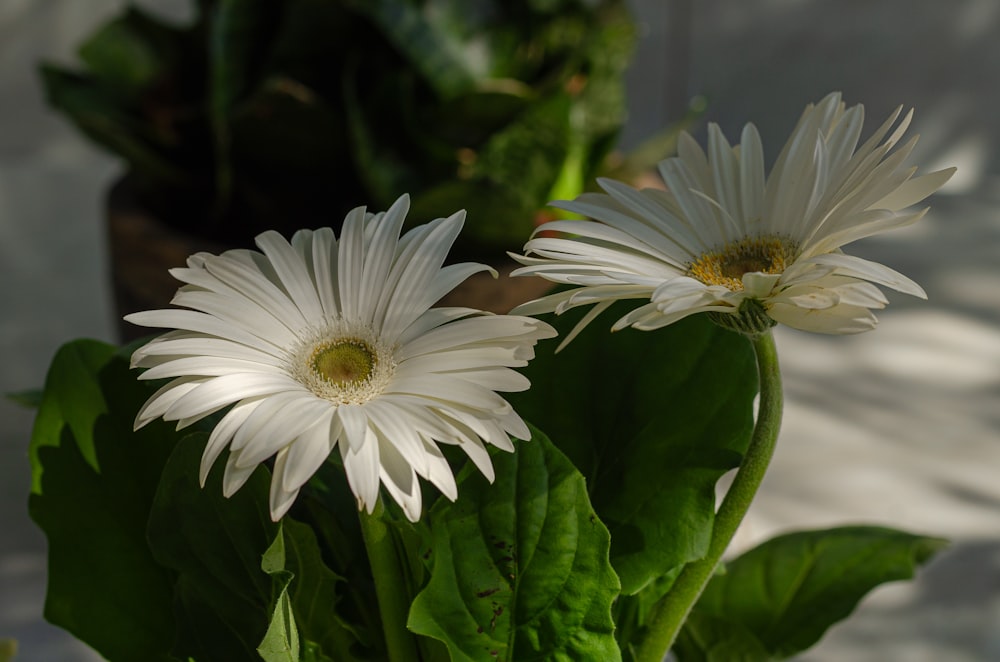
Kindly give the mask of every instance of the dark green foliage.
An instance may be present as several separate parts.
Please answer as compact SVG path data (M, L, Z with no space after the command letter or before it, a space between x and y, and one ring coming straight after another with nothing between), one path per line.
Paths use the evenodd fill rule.
M289 233L304 226L336 225L347 210L362 203L383 210L402 192L411 192L418 221L474 207L465 237L471 245L518 247L530 231L535 217L570 169L575 183L589 182L612 144L624 116L622 77L635 37L622 0L540 2L525 0L202 0L191 25L169 26L134 6L101 28L80 47L83 72L45 66L42 71L49 102L70 117L85 134L127 161L129 176L146 204L180 229L241 245L266 228Z

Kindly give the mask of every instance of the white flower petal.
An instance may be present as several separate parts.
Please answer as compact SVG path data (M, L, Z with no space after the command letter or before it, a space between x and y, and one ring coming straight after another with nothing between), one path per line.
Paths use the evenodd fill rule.
M237 372L251 372L276 373L274 366L241 359L213 356L191 356L164 360L151 367L138 377L143 380L159 379L182 376L200 376L209 377L220 376Z
M305 318L285 292L262 272L259 267L234 258L228 253L205 261L205 269L234 289L266 310L290 329L300 328L305 325Z
M299 489L286 489L282 481L278 477L284 474L288 461L288 447L278 453L275 460L274 471L269 494L269 505L272 521L276 522L284 516L290 508L298 494Z
M532 359L537 341L557 335L552 327L533 318L491 314L469 308L429 308L472 273L494 270L485 265L465 263L442 266L465 220L463 211L401 233L409 198L403 195L387 213L369 214L359 207L347 215L339 242L331 228L297 231L288 242L275 232L262 233L256 240L262 252L240 249L215 256L204 252L189 257L186 267L170 271L182 284L173 303L190 308L143 312L127 317L136 324L173 329L132 353L132 367L147 369L140 377L147 380L176 377L151 396L136 416L136 428L158 417L186 426L228 407L206 442L198 474L203 485L223 450L228 449L222 492L228 497L241 488L259 465L274 457L269 507L275 521L288 512L300 491L338 445L347 480L361 507L372 512L382 484L413 521L422 513L421 477L452 499L457 498L457 483L438 444L461 445L472 462L492 481L493 471L485 443L513 451L510 434L528 434L528 427L498 393L526 389L528 380L512 370ZM648 276L619 274L634 288Z
M781 280L782 274L771 274L759 272L748 272L743 275L742 280L744 291L748 297L762 299L770 296L778 282Z
M204 487L211 469L224 448L231 442L235 434L257 407L262 403L260 398L238 402L220 421L210 435L202 456L199 473L199 480L202 487Z
M380 474L380 459L378 442L374 433L366 427L364 440L358 445L356 450L345 444L339 444L348 482L358 501L359 508L363 508L371 515L378 497Z
M336 287L336 275L338 271L338 246L336 237L330 228L320 228L312 233L312 276L325 317L336 317L340 312L339 291Z
M287 403L279 414L274 416L258 429L254 435L240 446L240 465L259 464L291 443L298 437L321 420L330 410L329 406L310 395ZM258 413L264 409L259 407ZM237 448L234 440L233 448Z
M403 329L434 303L441 296L429 294L431 283L440 270L449 250L464 224L464 212L460 212L448 218L440 220L431 225L426 235L417 242L407 245L406 255L408 259L400 259L389 278L395 287L385 290L386 308L382 325L390 334Z
M386 213L383 219L377 223L369 223L368 227L372 228L372 236L366 248L366 255L361 275L362 289L359 301L363 303L363 307L358 313L358 318L366 323L371 323L376 315L380 297L383 292L384 285L395 260L398 240L409 204L409 197L405 194L398 198Z
M277 232L269 231L256 237L256 243L269 259L282 285L305 319L316 319L323 315L323 308L313 282L300 255Z
M328 409L326 413L287 448L287 463L281 475L285 490L300 489L319 468L332 452L341 432L338 419L335 419L333 410ZM274 475L278 475L277 469Z
M358 405L342 404L336 408L335 414L340 424L342 431L342 438L346 439L349 449L354 452L359 452L369 433L368 418L363 407Z
M147 311L130 314L124 317L125 321L141 326L157 328L170 328L187 330L229 340L253 347L265 352L274 352L276 345L229 323L207 314L189 310L168 309Z
M813 257L809 260L814 264L826 265L835 267L837 273L862 279L886 286L901 292L926 299L926 294L920 286L908 278L886 266L857 257L841 254L831 253Z
M361 292L365 253L364 230L365 208L359 207L351 211L345 219L339 244L337 265L338 271L339 298L342 315L349 319L361 319L363 304L359 300Z
M899 109L859 148L864 114L862 106L847 108L838 92L806 107L768 175L765 171L760 137L751 123L744 127L740 145L732 146L716 125L709 125L707 154L686 133L679 136L678 156L663 161L657 166L667 190L634 190L619 182L598 180L606 194L587 193L570 202L556 202L555 206L589 216L594 220L557 221L541 225L516 260L522 264L512 275L532 275L573 287L516 307L515 314L562 313L579 305L592 305L597 313L619 300L640 299L637 307L614 323L613 330L631 326L645 331L659 328L699 311L738 314L747 299L795 326L849 334L875 326L869 309L886 305L876 287L858 284L865 280L923 298L923 290L909 279L887 267L841 254L841 247L853 241L913 223L924 214L904 209L928 196L952 176L951 168L914 178L916 168L905 165L916 140L902 141L913 111L897 123ZM588 314L560 348L594 317ZM838 278L855 279L853 285Z
M870 330L876 326L876 317L866 308L847 305L841 305L825 309L807 309L783 303L774 303L768 311L768 315L777 321L793 328L812 332L832 334L852 334Z
M133 358L143 360L147 357L181 357L200 356L238 359L274 367L283 366L284 362L279 356L279 352L266 352L245 345L220 338L200 336L185 337L173 336L169 333L156 338L140 348L133 354ZM147 363L134 360L133 367L148 365Z
M219 407L250 397L284 392L298 387L288 376L263 373L235 373L212 378L183 396L162 415L165 420L176 420L195 416L215 410Z
M875 203L872 207L896 211L920 202L942 186L954 175L956 168L951 167L908 180L889 195Z
M402 508L407 518L414 522L418 520L422 506L422 497L418 482L412 467L390 446L383 446L380 461L380 477L390 495Z

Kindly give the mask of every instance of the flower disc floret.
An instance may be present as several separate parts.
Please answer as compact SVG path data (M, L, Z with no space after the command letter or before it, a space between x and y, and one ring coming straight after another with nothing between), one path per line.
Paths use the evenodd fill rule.
M743 276L749 273L780 274L795 260L797 248L793 241L774 236L768 237L746 237L726 245L720 249L707 252L701 255L688 266L687 275L707 285L719 285L735 292L744 291Z
M396 367L396 362L393 356L394 348L380 339L374 330L363 325L351 325L339 321L321 325L318 331L306 335L309 339L292 351L289 366L290 374L317 396L338 405L363 404L378 397L391 381Z

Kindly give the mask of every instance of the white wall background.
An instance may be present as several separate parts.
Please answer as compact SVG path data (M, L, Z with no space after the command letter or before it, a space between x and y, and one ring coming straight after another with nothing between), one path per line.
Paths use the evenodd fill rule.
M932 200L933 212L914 228L859 243L853 252L889 263L919 281L929 293L928 303L896 296L876 332L848 338L827 338L780 330L778 339L787 386L786 421L773 469L737 543L746 547L789 527L818 527L850 522L886 524L951 538L956 542L915 582L878 589L849 622L834 628L804 661L1000 661L1000 258L1000 165L997 161L1000 91L1000 4L992 0L956 0L947 3L912 0L634 0L644 36L630 76L631 120L622 140L629 146L678 117L689 98L698 93L709 99L708 117L735 139L744 121L756 122L772 157L806 103L836 89L868 108L869 130L899 104L916 107L915 131L923 134L912 161L928 169L957 164L960 175ZM125 3L120 0L3 0L0 13L0 392L40 386L51 354L63 342L82 335L111 340L113 326L104 263L101 196L119 170L115 161L94 148L44 105L34 67L41 58L69 62L80 38ZM21 639L21 662L94 660L93 653L41 619L44 584L44 538L25 515L28 480L26 449L32 414L0 399L0 635ZM141 3L183 15L187 3L171 0Z

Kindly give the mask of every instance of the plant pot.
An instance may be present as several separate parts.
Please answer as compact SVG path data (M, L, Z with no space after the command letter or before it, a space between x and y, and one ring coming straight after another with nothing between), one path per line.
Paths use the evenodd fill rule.
M149 335L150 329L129 324L122 319L124 315L134 312L168 307L180 283L169 274L169 269L184 266L189 255L202 251L217 254L234 247L229 245L177 231L138 203L129 181L126 177L117 182L109 192L107 218L112 287L120 340L125 343ZM437 303L443 306L464 306L499 313L507 313L516 305L543 295L552 285L536 277L510 278L509 274L517 265L498 248L498 258L487 262L500 274L495 280L489 273L476 273ZM449 262L469 261L453 253Z

